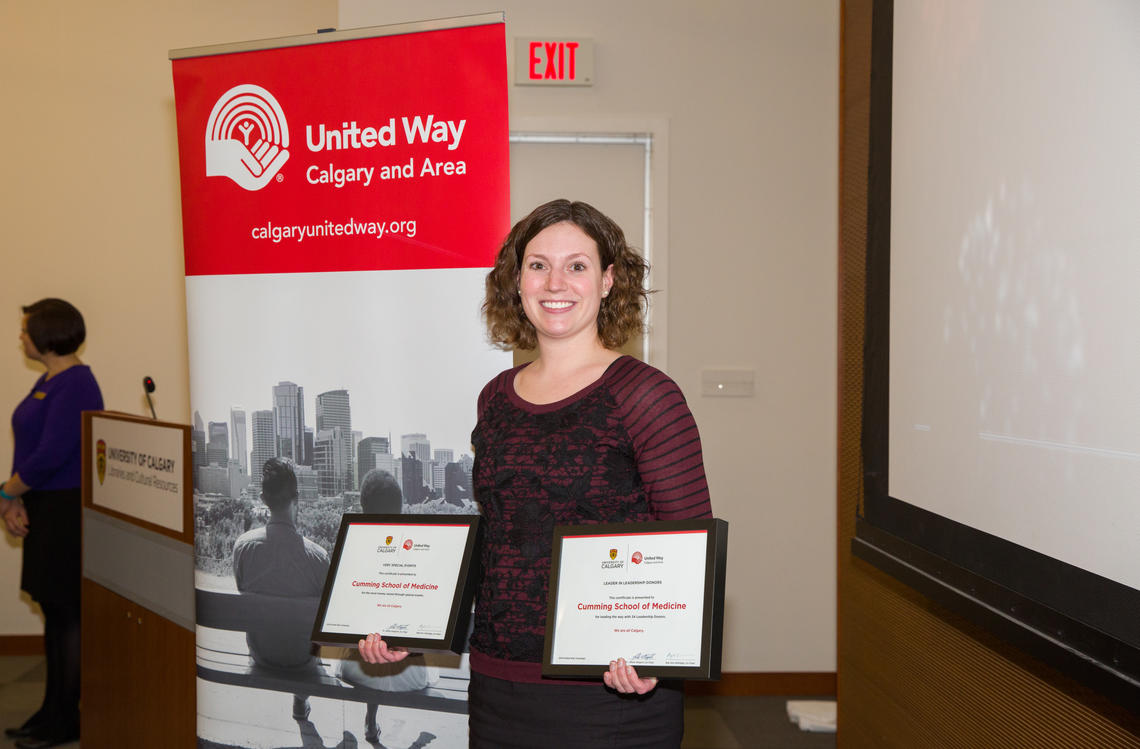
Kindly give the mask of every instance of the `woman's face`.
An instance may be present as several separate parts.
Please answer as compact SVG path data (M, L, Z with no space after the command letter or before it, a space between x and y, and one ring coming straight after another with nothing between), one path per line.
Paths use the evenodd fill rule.
M41 359L41 354L28 334L27 330L28 316L24 315L21 322L20 340L22 344L24 353L26 357L37 361Z
M602 298L613 284L613 267L602 268L596 243L578 227L568 222L562 222L543 229L524 248L519 287L524 312L536 331L540 341L573 339L582 336L597 339L597 319Z

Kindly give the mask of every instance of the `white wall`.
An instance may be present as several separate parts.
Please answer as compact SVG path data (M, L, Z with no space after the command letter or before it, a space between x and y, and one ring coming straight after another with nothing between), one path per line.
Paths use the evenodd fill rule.
M333 0L245 0L239 3L216 0L111 0L99 3L5 2L0 7L0 143L5 144L4 178L0 180L1 280L0 337L10 342L0 360L0 411L5 419L41 372L25 363L16 345L22 306L45 296L66 297L84 313L90 334L81 356L96 372L108 408L143 414L142 376L151 375L156 381L155 405L160 418L185 422L189 419L185 302L174 101L168 53L170 49L313 32L336 24ZM20 549L5 533L0 554L0 635L41 632L37 609L19 591ZM10 428L0 430L0 468L7 477L12 447Z
M580 0L574 3L507 2L508 35L588 36L596 40L597 85L588 89L512 88L512 118L666 119L668 126L668 286L657 302L668 306L668 370L686 392L701 428L716 514L732 522L725 662L726 671L831 671L835 669L836 278L839 7L835 0L720 2ZM145 373L156 377L159 415L175 421L189 419L184 297L173 97L167 51L174 48L304 33L326 26L355 27L484 12L488 6L463 0L343 1L327 1L115 0L101 4L7 3L0 6L0 141L8 145L6 177L0 184L4 231L2 276L13 348L0 364L0 411L13 407L37 375L15 350L20 305L51 294L71 299L86 313L91 331L84 355L100 377L108 407L138 413L145 408L138 383ZM759 378L756 398L715 400L698 395L701 368L754 367ZM30 605L0 605L0 635L39 632L39 623ZM0 601L17 601L19 553L9 540L0 544ZM0 461L11 454L11 432L0 430Z
M505 11L511 56L514 36L585 37L595 39L596 85L589 88L511 87L512 122L552 119L668 121L668 284L656 303L668 305L666 369L684 389L701 429L715 513L731 523L725 671L833 671L835 667L836 568L835 545L837 285L838 75L839 6L830 0L717 1L697 3L684 0L578 0L572 3L514 1L494 6ZM339 0L339 29L471 14L492 9L472 0ZM712 399L699 396L702 368L755 368L759 392L754 399Z

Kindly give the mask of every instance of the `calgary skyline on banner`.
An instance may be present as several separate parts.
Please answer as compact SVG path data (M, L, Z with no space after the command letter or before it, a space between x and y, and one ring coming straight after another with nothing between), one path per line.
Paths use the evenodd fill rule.
M349 495L359 491L362 478L372 469L387 471L400 484L406 505L440 499L455 507L476 511L469 484L473 462L468 446L433 447L429 434L417 432L394 434L377 429L354 429L350 393L345 389L330 390L311 397L316 413L316 422L306 421L305 386L289 381L281 381L272 386L267 408L248 409L240 406L231 406L227 417L217 420L209 413L207 421L195 410L191 433L195 492L202 494L256 500L260 487L260 466L273 457L287 458L295 464L300 500L337 497L353 500Z

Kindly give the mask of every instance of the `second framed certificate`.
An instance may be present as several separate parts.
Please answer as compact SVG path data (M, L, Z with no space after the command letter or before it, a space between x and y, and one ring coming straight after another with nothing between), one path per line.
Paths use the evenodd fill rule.
M612 659L625 658L641 675L712 680L720 678L728 524L724 520L704 519L696 520L555 527L542 674L552 676L600 676Z
M462 652L473 595L471 568L475 548L479 517L470 515L390 515L344 514L313 630L312 641L329 645L352 645L368 634L376 631L390 644L422 650Z

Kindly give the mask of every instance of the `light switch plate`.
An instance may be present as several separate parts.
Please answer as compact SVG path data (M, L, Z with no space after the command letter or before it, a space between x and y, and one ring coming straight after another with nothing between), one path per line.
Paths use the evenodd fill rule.
M755 371L751 369L703 369L701 373L701 392L703 396L716 397L753 397L755 393Z

